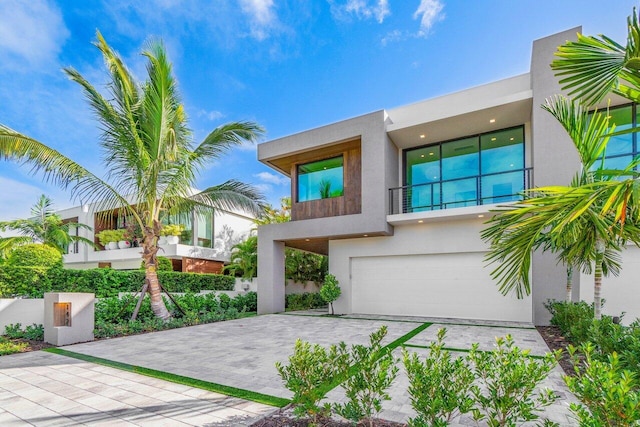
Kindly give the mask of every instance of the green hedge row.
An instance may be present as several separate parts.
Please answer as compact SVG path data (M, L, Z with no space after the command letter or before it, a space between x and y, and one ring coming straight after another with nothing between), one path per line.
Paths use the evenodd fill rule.
M75 270L58 268L46 269L35 267L10 267L5 265L0 271L0 297L28 296L34 298L41 298L45 292L94 292L98 298L115 296L120 292L134 292L140 289L144 281L144 271L129 271L106 269ZM198 292L202 290L233 290L235 281L234 277L212 274L203 274L172 272L158 272L160 282L165 289L170 292Z

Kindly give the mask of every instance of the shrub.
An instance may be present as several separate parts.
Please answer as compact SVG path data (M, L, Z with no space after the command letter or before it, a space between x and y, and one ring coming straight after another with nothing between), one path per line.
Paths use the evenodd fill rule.
M583 301L577 303L560 301L546 301L545 306L552 315L551 324L559 327L562 333L570 340L575 343L579 343L586 342L589 338L589 331L594 319L594 313L593 306Z
M338 281L335 276L331 274L326 274L324 283L319 292L322 300L330 305L331 312L332 316L334 313L333 306L333 302L337 300L341 294L341 289L340 289Z
M35 244L28 244L16 247L9 254L5 264L10 267L40 267L45 268L62 267L62 255L58 250L51 246L33 243Z
M23 331L21 323L5 325L5 331L4 335L9 338L14 339L26 339L30 340L43 341L44 337L44 330L43 325L34 324L27 326Z
M594 348L592 344L586 344L580 348L585 356L579 356L575 347L569 346L569 352L573 365L575 376L565 376L564 380L571 391L579 398L582 403L572 403L569 408L576 416L582 426L636 426L640 420L640 397L638 377L635 373L622 368L617 353L612 353L607 356L607 361L598 360L594 358Z
M325 303L319 293L304 293L300 294L290 294L286 295L285 300L285 307L290 310L304 310L323 307Z
M339 351L338 346L332 345L328 350L317 344L313 344L297 339L294 349L294 353L290 356L288 366L276 361L276 368L285 385L285 387L294 393L292 400L295 415L300 417L305 415L310 417L315 424L319 418L328 415L329 408L319 406L319 402L324 398L329 389L324 385L330 383L344 370L344 361L340 359L345 357L344 351Z
M253 312L257 311L257 293L252 291L245 294L239 294L232 300L232 304L234 308L241 312Z
M449 425L453 418L470 411L473 404L469 390L475 378L465 358L452 358L449 351L444 350L444 340L446 336L446 328L438 329L437 340L429 345L429 353L422 363L416 353L410 354L404 349L403 354L403 359L409 382L408 392L411 397L412 406L418 416L408 421L411 426L428 426L443 427Z
M505 337L496 339L496 347L493 351L487 352L478 350L478 343L474 344L468 356L473 372L478 382L471 387L471 393L474 403L472 410L473 417L476 422L486 420L489 426L512 426L519 425L523 422L536 420L540 418L539 413L543 411L545 407L553 403L558 398L551 389L540 390L534 396L534 391L540 382L545 379L556 364L560 352L549 353L540 359L529 358L529 350L522 350L515 346L511 335Z
M387 327L383 326L377 331L373 332L370 336L370 346L358 345L353 345L348 353L343 342L338 347L340 353L339 360L347 378L341 385L348 400L345 404L333 404L334 411L343 417L356 423L361 422L367 422L373 427L373 417L381 411L383 400L391 400L387 391L396 377L398 372L396 361L390 351L382 347L381 342L387 334ZM349 365L354 367L349 369Z
M9 341L2 337L0 337L0 356L12 354L22 352L28 347L28 343L13 343Z
M161 256L157 256L157 270L158 272L163 271L174 271L172 262L169 258ZM141 263L140 270L144 270L145 268L145 264L144 259Z
M140 290L144 281L144 271L136 270L130 271L107 269L91 269L87 270L55 269L48 270L32 267L10 267L4 266L0 271L0 296L28 296L36 298L42 298L44 292L54 291L63 292L92 292L99 298L114 296L121 292L135 292ZM198 292L202 290L233 290L235 281L232 277L215 274L202 274L167 271L159 271L158 276L163 287L169 292Z

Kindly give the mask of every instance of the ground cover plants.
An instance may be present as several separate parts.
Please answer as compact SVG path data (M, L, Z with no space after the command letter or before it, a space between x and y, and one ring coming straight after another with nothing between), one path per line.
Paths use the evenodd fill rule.
M522 350L515 346L512 337L497 338L494 351L481 351L475 343L467 353L456 355L445 349L444 340L447 332L442 328L424 357L404 349L402 360L409 382L408 393L417 416L409 420L409 426L447 426L454 418L467 413L478 423L496 427L521 425L525 422L534 421L546 426L557 425L541 416L544 409L558 398L552 390L540 388L540 384L549 374L556 364L558 353L550 353L542 357L532 357L527 350ZM376 418L382 407L382 401L390 399L388 391L397 376L399 360L392 355L393 345L381 346L387 332L384 326L371 334L368 345L354 345L349 348L344 342L326 347L298 340L288 364L275 364L285 385L294 395L292 403L297 420L282 421L282 415L273 418L276 423L260 422L256 426L283 425L309 425L338 426L342 422L330 419L331 412L360 426L396 425ZM347 400L331 404L323 402L328 392L338 386L343 389Z

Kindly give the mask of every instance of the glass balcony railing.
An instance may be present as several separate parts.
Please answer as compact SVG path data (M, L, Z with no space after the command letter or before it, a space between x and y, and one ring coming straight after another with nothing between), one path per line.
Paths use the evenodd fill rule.
M525 168L503 172L419 184L393 188L389 189L389 215L408 213L449 209L462 207L492 204L521 200L521 192L532 187L532 168Z

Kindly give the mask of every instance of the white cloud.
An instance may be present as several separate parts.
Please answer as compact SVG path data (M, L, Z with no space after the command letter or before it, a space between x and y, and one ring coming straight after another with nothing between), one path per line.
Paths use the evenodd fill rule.
M60 190L43 185L40 187L9 178L0 176L0 186L3 190L2 195L2 209L0 209L0 221L12 220L29 217L31 208L42 194L46 194L52 198L54 202L54 209L63 209L71 206L67 194Z
M277 17L274 10L274 4L273 0L239 0L242 12L248 16L250 20L250 26L251 36L259 40L263 40L267 38L271 29L277 24Z
M64 23L61 12L56 6L45 0L32 0L28 1L14 0L2 0L0 4L0 67L9 68L18 68L24 60L30 66L39 65L56 59L64 43L70 34Z
M417 20L420 16L420 29L417 35L423 37L427 35L429 31L435 22L444 19L444 15L442 12L444 5L440 0L421 0L420 4L412 17Z
M329 0L331 12L335 19L344 20L348 20L352 15L361 20L365 20L373 18L379 23L383 23L384 19L390 14L390 10L388 0L376 0L372 1L368 0L348 0L343 4L336 4L335 0Z
M226 115L221 112L216 110L208 111L201 109L196 114L198 118L203 118L203 117L210 121L215 121L224 117Z
M281 175L275 174L268 172L260 172L260 173L253 175L258 178L262 181L266 183L278 185L285 185L289 183L289 178Z

